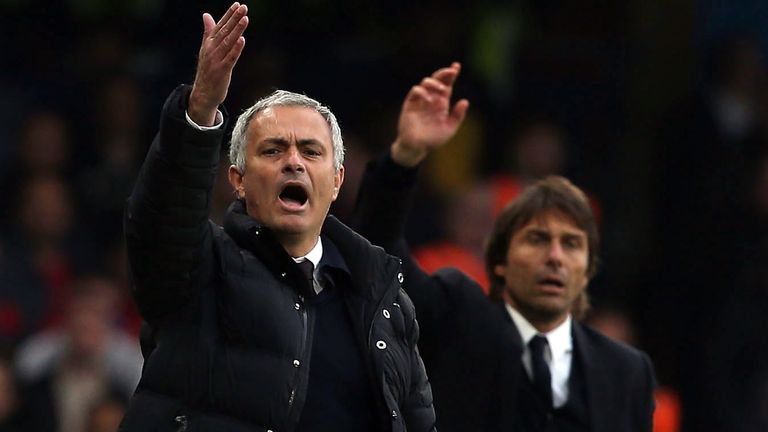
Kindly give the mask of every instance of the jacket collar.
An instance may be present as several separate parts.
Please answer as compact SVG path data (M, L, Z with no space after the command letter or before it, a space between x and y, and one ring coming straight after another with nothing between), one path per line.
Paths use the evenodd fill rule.
M304 295L310 295L313 291L302 272L278 240L274 232L246 213L245 202L237 198L229 207L224 218L224 230L235 242L241 248L249 251L264 263L265 267L278 279L289 279L292 286L299 287L299 291Z
M373 246L370 242L346 226L333 216L328 215L325 220L320 235L327 236L336 247L347 266L352 280L351 288L358 294L370 300L380 298L392 283L389 279L397 277L399 263L397 259L385 253L382 248ZM293 260L278 241L274 232L269 228L247 214L244 201L237 198L229 207L224 218L224 230L240 248L250 251L262 261L268 269L278 277L282 277L282 273L287 273L287 277L295 278L302 281L295 286L303 286L306 281Z

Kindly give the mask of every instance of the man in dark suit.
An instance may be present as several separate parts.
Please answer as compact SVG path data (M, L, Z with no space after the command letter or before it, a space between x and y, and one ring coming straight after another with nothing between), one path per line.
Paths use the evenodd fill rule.
M563 177L548 177L529 188L497 217L486 251L486 269L490 282L490 299L470 278L454 269L444 269L430 276L424 273L412 258L403 237L405 220L418 166L431 151L444 145L460 126L469 102L462 100L451 106L450 97L461 66L455 62L413 87L405 99L399 119L398 136L387 154L368 165L359 193L357 213L359 232L404 261L405 275L404 287L416 306L422 332L419 345L434 392L438 426L441 431L489 430L631 432L652 430L654 376L651 362L645 354L604 337L575 320L573 311L582 308L588 283L595 272L598 259L598 231L585 194Z
M232 134L228 178L237 196L220 226L207 220L226 118L224 103L234 65L244 48L247 6L234 3L217 24L209 14L203 15L204 31L194 86L178 86L165 103L157 137L152 144L125 210L125 230L135 298L148 325L141 336L145 360L142 376L120 428L124 432L158 430L193 431L433 431L435 421L431 391L417 347L418 329L412 304L399 285L402 278L399 262L327 214L342 185L344 148L338 121L328 108L305 95L279 90L258 101L238 118Z

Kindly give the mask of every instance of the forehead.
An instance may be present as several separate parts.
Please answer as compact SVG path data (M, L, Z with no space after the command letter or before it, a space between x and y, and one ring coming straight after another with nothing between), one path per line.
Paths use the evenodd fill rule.
M300 106L273 106L265 109L257 113L248 125L249 142L260 142L269 138L279 138L290 141L314 139L330 147L331 141L330 127L322 115L312 108Z
M554 235L575 235L585 237L587 236L586 231L578 226L572 217L558 210L548 210L532 217L529 221L525 223L515 232L515 236L527 232L534 230L541 231L547 231Z

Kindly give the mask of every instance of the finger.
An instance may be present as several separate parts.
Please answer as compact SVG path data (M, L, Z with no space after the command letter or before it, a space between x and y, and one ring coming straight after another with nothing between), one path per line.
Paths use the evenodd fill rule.
M465 117L469 107L469 101L466 99L460 99L454 106L451 110L450 115L451 120L457 124L462 123Z
M406 98L406 102L417 103L423 101L428 103L432 102L433 98L425 88L419 85L416 85L411 88Z
M204 37L210 37L212 32L214 31L216 24L212 16L208 13L204 13L203 15Z
M215 36L216 39L222 39L228 37L237 27L241 22L243 17L245 17L247 13L247 5L240 5L230 17L223 25Z
M229 20L235 12L239 9L240 5L238 2L234 2L227 10L220 20L216 23L216 30L214 33L219 31Z
M460 72L460 64L457 62L453 62L451 66L446 68L442 68L433 73L432 78L436 79L448 86L452 86L458 76Z
M440 81L434 78L430 77L425 77L420 84L420 85L425 88L432 92L442 95L446 96L450 96L451 88L447 86Z
M216 58L226 59L232 49L238 42L250 22L247 16L241 17L233 31L224 37L220 44L213 51L212 55Z
M233 68L237 62L241 55L245 44L245 38L241 36L235 41L235 44L224 59L227 64L229 68Z

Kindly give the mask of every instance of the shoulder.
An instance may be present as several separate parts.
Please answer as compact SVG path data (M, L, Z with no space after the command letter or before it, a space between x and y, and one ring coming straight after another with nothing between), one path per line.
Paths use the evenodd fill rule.
M459 332L470 334L475 338L501 337L506 341L518 339L513 331L509 333L514 326L509 315L503 302L494 300L487 296L480 285L468 276L456 268L447 268L436 271L431 277L438 283L438 289L442 290L447 300L450 320Z
M622 374L639 374L648 378L653 379L653 369L651 361L647 354L642 351L627 344L609 338L588 326L580 323L574 323L574 335L577 344L580 344L585 351L585 354L596 358L592 359L602 364L607 365L620 370Z
M432 276L446 293L454 302L465 303L473 307L477 307L481 304L490 306L496 303L491 300L487 296L480 285L464 273L456 268L444 268L435 272Z

